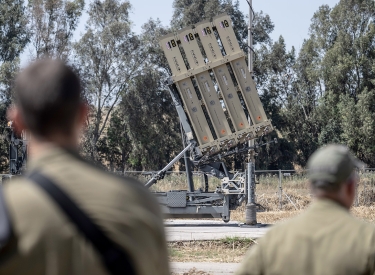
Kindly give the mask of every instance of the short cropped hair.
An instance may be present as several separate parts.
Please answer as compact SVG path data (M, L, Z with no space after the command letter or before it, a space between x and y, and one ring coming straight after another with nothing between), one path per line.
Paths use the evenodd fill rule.
M323 180L312 180L311 183L313 190L319 190L323 191L327 193L335 193L339 191L341 187L345 184L347 184L353 181L355 177L355 172L352 172L350 176L345 181L337 183L333 183Z
M72 134L74 121L79 111L79 107L81 103L81 86L79 78L68 66L61 61L46 59L37 61L32 64L21 72L16 79L14 93L15 104L19 109L23 118L25 125L30 131L34 135L41 138L46 137L53 133L60 133L66 135Z
M343 184L344 183L333 184L329 182L322 180L314 180L310 182L313 189L314 190L321 190L328 193L334 193L338 192Z

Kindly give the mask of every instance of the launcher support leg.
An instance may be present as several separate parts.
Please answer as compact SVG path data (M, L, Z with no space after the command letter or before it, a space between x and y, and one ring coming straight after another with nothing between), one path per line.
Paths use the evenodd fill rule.
M204 180L204 192L208 192L208 176L205 174L203 174Z
M256 225L257 223L255 197L255 168L254 164L255 163L250 160L247 164L247 191L248 203L246 206L246 210L245 214L246 222L247 225Z
M148 188L149 188L154 184L161 178L164 176L165 172L169 170L185 153L186 152L193 146L193 143L189 143L187 147L180 152L172 161L155 175L144 185Z
M187 179L188 187L188 191L190 192L194 192L194 184L192 174L191 166L191 162L189 157L186 151L184 154L185 167Z

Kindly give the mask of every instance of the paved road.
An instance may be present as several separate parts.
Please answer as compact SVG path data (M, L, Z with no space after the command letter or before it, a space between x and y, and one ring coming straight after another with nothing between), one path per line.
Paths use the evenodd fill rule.
M234 273L234 271L238 268L239 264L237 263L218 263L190 262L186 263L182 262L172 262L171 264L170 262L171 268L171 269L173 273L182 274L191 270L194 268L198 271L203 271L213 275L235 274Z
M165 223L166 227L166 231L167 241L171 242L178 241L208 240L213 240L222 239L228 237L258 238L263 236L269 228L264 226L258 227L241 227L238 222L231 222L226 224L220 221L213 221L191 220L167 220Z
M166 229L167 241L171 242L178 241L207 240L213 240L222 239L226 237L235 237L258 238L263 236L270 227L264 225L260 225L256 227L245 227L234 221L227 223L223 223L222 221L202 220L166 220L165 223ZM203 271L213 275L234 274L234 271L238 268L239 264L237 263L216 263L194 262L171 262L171 271L176 274L182 274L195 268L196 271Z

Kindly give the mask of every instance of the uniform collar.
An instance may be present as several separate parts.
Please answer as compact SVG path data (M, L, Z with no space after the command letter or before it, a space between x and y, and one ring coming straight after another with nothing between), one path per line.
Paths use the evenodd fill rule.
M50 143L45 145L42 150L37 156L30 158L27 169L28 170L30 171L49 163L50 163L62 156L67 155L73 155L79 157L79 155L77 151L70 148L66 148L58 146L54 144Z
M315 199L315 201L311 204L310 208L313 210L323 210L325 211L329 209L335 211L335 210L339 211L343 211L349 213L349 210L337 202L333 200L325 198L320 198L322 199Z

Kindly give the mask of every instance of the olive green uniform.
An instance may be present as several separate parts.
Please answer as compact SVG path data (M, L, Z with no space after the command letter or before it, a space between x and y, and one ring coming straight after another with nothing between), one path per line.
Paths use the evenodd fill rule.
M346 209L333 201L329 200L318 200L310 206L308 210L299 216L289 221L274 227L255 246L250 249L236 274L241 275L266 275L285 274L292 275L296 274L301 275L330 275L339 274L343 275L370 274L375 274L375 227L353 218Z
M90 218L102 228L111 239L122 247L129 253L138 274L169 274L168 259L162 217L156 200L142 184L134 180L117 177L104 172L85 162L73 153L63 149L51 146L49 150L30 162L29 170L37 170L47 176L64 190ZM62 212L55 202L39 187L25 178L19 178L4 185L4 194L15 237L0 254L0 274L44 274L48 275L69 274L108 274L97 252Z

